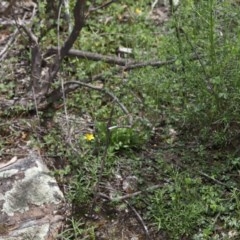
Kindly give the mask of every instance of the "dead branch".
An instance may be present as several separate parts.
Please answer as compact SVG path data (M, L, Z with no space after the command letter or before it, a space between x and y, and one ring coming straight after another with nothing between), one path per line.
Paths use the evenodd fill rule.
M160 61L158 60L154 61L138 62L132 59L125 59L111 55L104 55L87 51L83 51L74 49L70 49L66 55L70 57L77 57L88 60L97 61L101 61L105 62L109 64L115 64L123 67L123 69L121 70L127 71L139 68L151 66L152 67L162 67L168 65L174 64L176 62L177 58L177 57L164 61ZM56 47L50 47L44 57L47 57L52 55L53 54L57 54L60 50ZM198 60L200 56L191 56L189 60Z
M3 49L1 50L0 55L0 63L5 58L7 54L7 50L11 47L9 46L12 46L14 42L15 42L17 38L19 33L18 29L15 29L14 33L13 33L8 41L5 45Z
M62 47L58 52L53 63L49 66L48 71L43 72L42 65L41 67L42 60L41 51L39 46L37 37L32 33L30 29L27 28L25 24L20 23L20 25L29 37L32 43L32 86L34 87L34 91L38 96L42 96L42 98L37 99L39 103L45 101L44 97L47 95L51 84L54 80L59 70L62 61L78 37L82 28L83 28L85 18L84 14L85 4L86 0L76 0L74 8L74 26L69 36Z
M126 195L113 198L110 197L103 193L98 193L98 195L108 200L115 202L121 201L137 196L146 192L152 191L156 189L160 188L164 185L162 184L156 184L158 185L154 185L142 191L138 191L133 193L127 194Z
M174 64L177 60L177 57L172 57L174 58L164 61L160 61L158 60L154 61L138 62L132 59L124 59L119 57L107 55L103 55L101 54L84 51L73 49L71 49L66 55L70 57L77 57L82 58L88 60L97 61L101 61L105 62L109 64L115 64L123 67L122 70L127 71L128 71L139 68L148 67L148 66L155 67L162 67L168 65ZM43 57L47 57L53 54L54 54L58 53L59 49L56 47L53 47L49 48L45 56ZM190 56L189 60L191 61L198 60L203 57L195 54L192 56Z
M94 86L90 84L85 83L78 81L69 81L64 84L65 94L68 90L68 86L73 87L75 87L70 85L75 85L76 88L76 85L86 87L94 90L99 91L111 97L112 100L117 103L122 110L129 118L129 125L131 126L133 121L131 115L127 109L113 93L108 90L104 88Z
M1 26L14 26L16 24L16 20L12 19L1 19ZM32 22L29 20L25 20L23 21L22 19L22 22L26 25L30 24Z
M173 64L176 62L177 58L173 58L173 59L165 61L157 61L143 62L130 64L124 67L123 70L126 71L127 71L139 68L151 66L152 67L160 67Z
M174 64L177 60L178 58L176 57L174 57L170 59L165 61L152 61L146 62L132 63L128 65L123 68L124 71L127 71L135 69L149 66L154 67L162 67L168 65ZM187 60L192 61L199 60L199 59L204 57L205 56L201 55L192 54L193 55L189 56L189 59Z
M97 10L105 8L109 6L113 3L119 1L117 0L111 0L107 2L102 4L103 5L94 8L90 8L89 11L90 12L97 11Z
M71 49L67 54L67 56L73 57L77 57L89 60L96 61L102 61L111 64L115 64L120 66L124 66L123 70L125 70L125 71L143 67L151 66L154 67L159 67L172 64L176 62L177 58L174 58L170 60L164 61L160 61L140 62L135 61L132 59L124 59L119 57L107 55L103 55L101 54L84 51L73 49ZM49 55L55 54L59 51L57 47L51 47L50 49L49 47L47 54L46 53L45 57L51 56Z
M208 179L209 180L219 185L224 187L225 189L230 190L234 190L238 192L240 192L240 189L232 186L230 186L227 184L209 175L208 174L198 170L194 171L200 176L201 176ZM178 163L174 163L174 165L181 168L182 169L189 171L189 169L184 165L179 162Z
M29 38L32 43L37 44L38 44L38 39L26 25L22 23L23 22L19 20L18 22L17 20L17 25L23 29L26 34Z
M65 9L65 18L68 25L68 31L70 34L72 30L72 26L70 16L70 11L69 0L63 0L63 4Z
M84 25L85 21L85 15L84 13L86 0L76 0L76 1L74 9L74 24L73 29L70 35L66 41L65 42L63 46L58 53L55 58L55 59L54 63L50 66L48 79L47 79L49 83L48 88L41 94L45 94L47 93L51 83L52 83L56 76L59 70L60 66L61 63L63 59L67 54L72 47L74 43L77 39Z
M214 182L219 185L224 187L225 188L229 190L237 190L235 191L240 192L240 189L235 187L230 186L218 180L213 177L212 177L205 173L201 171L197 171L197 172L199 175L204 177Z
M32 86L35 94L38 94L41 89L40 90L41 70L41 66L42 60L41 51L40 47L38 43L38 39L33 33L26 25L21 22L23 21L17 21L18 26L21 27L26 34L29 38L31 43L31 79L30 88L28 89L32 90Z
M15 41L16 41L19 34L19 29L17 28L12 35L9 40L6 44L5 46L0 53L0 61L1 61L6 57L8 48L10 48L10 46L12 46ZM21 22L25 22L26 14L26 12L21 20ZM14 24L16 23L15 21Z
M134 213L136 217L137 220L141 226L142 226L146 236L146 239L150 240L151 238L147 227L145 223L144 222L144 221L141 216L133 206L126 200L123 201L128 205L128 206Z
M104 55L96 53L88 52L89 51L84 51L73 49L71 49L67 54L67 56L73 57L77 57L89 60L96 61L102 61L111 64L115 64L121 66L125 66L128 64L133 63L131 64L136 63L134 60L129 60L114 56ZM46 57L50 55L58 53L58 48L56 47L50 47L47 52Z

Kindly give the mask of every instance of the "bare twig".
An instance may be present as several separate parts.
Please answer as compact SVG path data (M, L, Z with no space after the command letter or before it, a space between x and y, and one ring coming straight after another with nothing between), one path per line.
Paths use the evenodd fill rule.
M80 32L84 25L85 15L84 13L86 0L76 0L74 8L74 26L72 31L62 47L60 48L59 53L55 58L54 63L49 66L48 71L42 71L42 60L40 48L38 43L38 39L33 33L30 28L25 25L23 21L18 21L16 18L15 21L20 28L22 28L29 38L31 43L32 53L32 80L31 85L29 89L30 91L34 86L34 92L35 96L34 97L38 105L38 109L45 104L47 95L51 84L55 78L59 70L62 59L64 58L78 37ZM23 100L15 100L11 102L7 101L0 105L2 109L2 105L19 103ZM29 106L29 102L32 100L27 97L27 101L23 103L25 107Z
M17 25L22 28L31 41L32 42L36 44L38 44L38 39L28 27L24 24L23 23L22 21L17 21Z
M204 80L206 82L207 86L207 90L211 92L211 93L215 92L213 90L213 86L211 82L209 80L209 75L208 75L204 64L200 56L193 45L187 33L181 28L181 30L183 33L186 39L195 55L201 66L204 74L205 75Z
M130 61L119 57L113 56L108 56L96 53L88 52L89 51L84 51L73 49L71 49L67 54L67 56L83 58L84 59L96 61L102 61L110 64L114 64L122 66L126 66L126 65L131 63L135 63L135 61L131 60ZM46 56L53 55L51 54L55 54L58 52L58 48L56 47L53 47L49 48L47 53Z
M106 132L106 140L105 147L103 155L101 159L101 164L99 172L98 182L96 184L94 195L94 197L90 212L90 216L92 216L94 208L96 203L99 190L100 186L101 181L102 183L103 174L105 166L106 161L107 159L108 151L110 143L111 133L110 129L109 129L112 124L113 115L114 111L114 105L113 105L111 110L109 118L107 123Z
M68 81L70 82L66 82L64 86L67 87L69 85L78 85L92 89L98 91L102 92L107 95L111 97L120 107L125 114L128 115L129 119L129 125L133 125L132 124L133 121L131 115L127 109L113 93L106 89L99 87L94 86L89 84L78 81Z
M173 59L165 61L157 61L143 62L135 63L131 63L123 68L124 71L128 71L134 69L150 66L153 67L160 67L173 64L176 62L177 58L173 58Z
M69 0L63 0L63 3L65 11L64 14L65 12L65 17L67 21L68 25L68 31L70 34L72 30L72 26L70 16L70 11Z
M178 59L177 57L174 57L170 59L165 61L151 61L147 62L131 63L128 65L127 65L124 67L123 68L124 71L127 71L139 68L151 66L152 67L162 67L168 65L174 64ZM193 54L192 56L189 56L189 61L193 61L198 60L204 56L200 55L197 56Z
M148 14L149 17L153 12L153 11L157 4L159 0L155 0L151 5L151 9L149 13Z
M7 50L10 46L14 45L13 44L17 39L19 33L19 29L18 28L16 29L15 30L11 37L5 46L0 53L0 61L2 61L5 57L7 54ZM21 20L21 22L25 22L24 21L26 17L26 12ZM16 24L16 22L15 20L13 24ZM35 11L32 13L35 14ZM2 22L1 23L2 25Z
M12 47L12 45L16 40L19 33L18 29L15 29L14 33L12 35L8 41L5 45L3 49L1 50L0 55L0 61L1 61L5 58L7 54L7 50L8 50L11 45Z
M89 11L89 13L95 11L96 11L100 9L105 8L109 6L113 3L119 1L117 0L111 0L107 2L102 4L103 5L94 8L90 8Z
M107 55L103 55L101 54L84 51L73 49L71 49L67 54L67 56L73 57L77 57L89 60L96 61L102 61L110 64L114 64L125 67L122 69L125 70L130 70L138 68L150 66L155 67L159 67L172 64L176 62L177 58L175 58L165 61L156 61L142 62L138 62L132 59L124 59L119 57ZM58 53L59 49L56 47L51 47L50 49L49 47L47 54L44 56L46 57L50 55Z
M68 52L72 47L74 43L79 36L80 32L82 29L85 23L85 14L84 16L85 6L86 0L77 0L74 9L74 26L72 31L69 37L66 41L61 49L59 59L60 61L65 57Z
M134 213L136 217L137 220L143 228L146 236L146 239L150 240L151 238L147 227L145 223L144 222L144 221L141 216L133 206L126 200L123 201L128 205L128 206Z
M85 15L84 13L86 0L76 0L76 2L74 8L74 26L72 31L70 35L66 41L65 42L59 53L55 58L55 60L51 67L49 69L49 79L48 77L49 82L49 86L47 90L47 93L51 84L55 78L59 70L60 66L61 63L63 59L67 54L72 47L74 43L79 36L80 32L82 29L84 25L85 21ZM47 94L46 93L42 93L45 94Z
M134 69L150 66L155 67L162 67L168 65L174 64L177 60L177 57L164 61L160 61L158 60L154 61L138 62L132 59L125 59L111 55L103 55L101 54L84 51L73 49L71 49L67 54L67 56L73 57L77 57L89 60L96 61L101 61L105 62L109 64L115 64L121 66L122 66L124 71L128 71ZM59 51L57 47L50 47L45 55L45 57L51 56L49 55L55 54ZM200 55L194 55L189 57L191 58L188 60L198 60L203 57Z
M24 24L23 23L22 21L17 21L17 25L21 28L23 29L23 30L29 38L31 43L31 86L31 91L34 87L34 94L38 95L39 92L41 87L41 82L40 84L41 76L41 65L42 61L41 50L39 45L37 36Z
M40 116L37 103L36 95L34 87L32 87L33 96L34 100L34 104L37 117L39 125L39 128L41 124L39 123L41 123Z
M229 190L235 190L239 192L240 192L240 189L235 187L230 186L224 183L213 177L212 177L206 173L205 173L201 171L197 170L194 172L201 176L206 178L214 182L219 185L224 187ZM182 169L184 169L188 171L189 169L182 164L178 162L179 163L174 163L174 165L181 168Z
M97 193L97 195L106 199L110 201L124 201L134 213L135 214L138 221L142 226L144 230L146 236L149 240L151 239L150 236L148 229L141 216L140 215L133 206L132 207L126 199L129 198L136 196L142 193L143 191L139 191L132 194L128 194L122 197L112 198L103 193ZM160 187L162 187L162 183L161 185L159 184L160 185L155 185L148 188L144 191L144 192L151 191Z
M64 105L64 109L65 115L67 125L68 133L70 129L69 122L68 111L67 109L66 98L64 84L64 79L61 77L60 79L61 83L62 97ZM61 1L59 8L58 14L57 29L57 36L58 48L59 50L58 55L60 55L60 19L62 7L62 3ZM71 139L70 141L71 146L72 145L71 143ZM68 138L70 139L72 138ZM69 136L69 133L68 134Z
M163 184L156 184L158 185L154 185L142 191L138 191L130 194L125 194L127 195L112 198L108 196L103 193L98 193L98 195L107 199L114 202L122 201L133 197L137 196L146 192L152 191L159 188L163 186Z
M239 192L240 192L240 189L233 187L230 186L216 179L201 171L197 171L197 173L198 173L202 176L209 179L210 180L216 183L217 184L222 186L226 188L227 189L233 189Z
M13 19L9 20L11 19L2 20L1 18L1 26L12 26L16 24L16 20ZM22 20L22 23L26 25L30 24L32 22L29 20Z

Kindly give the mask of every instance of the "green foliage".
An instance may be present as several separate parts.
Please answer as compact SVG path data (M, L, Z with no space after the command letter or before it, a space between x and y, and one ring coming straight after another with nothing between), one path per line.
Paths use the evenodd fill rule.
M217 121L223 123L226 127L226 122L238 122L239 110L236 106L239 93L238 69L238 65L232 62L238 62L239 54L238 33L238 26L228 28L232 21L231 16L238 13L239 10L224 2L212 1L202 1L197 3L189 9L184 8L184 4L176 15L172 22L173 26L180 28L180 35L173 43L178 49L180 54L184 54L182 57L181 64L184 71L178 83L182 83L182 89L175 94L183 97L184 106L183 106L180 118L188 119L188 122L200 124L200 126L209 126ZM198 61L191 61L184 59L192 53L198 54Z
M98 137L101 144L106 144L109 133L110 135L110 149L115 150L113 151L120 150L136 149L140 147L145 143L148 138L148 133L145 131L138 131L136 130L132 127L121 127L113 126L108 133L107 129L106 124L102 123L98 123L96 127L98 133Z
M184 174L173 176L173 182L165 185L162 189L155 192L154 196L151 197L151 204L148 206L150 215L153 219L159 230L167 231L170 239L179 239L184 236L190 236L199 225L203 219L202 220L202 216L205 210L204 204L201 200L201 196L198 188L200 187L201 183L200 179L193 179L189 176Z
M86 235L87 235L89 240L95 240L94 228L92 227L86 227L83 220L76 220L73 218L69 220L70 224L69 223L70 227L64 231L60 234L59 233L58 239L63 240L79 239Z
M170 169L171 178L171 182L165 184L161 189L156 191L153 196L149 197L150 201L148 205L148 217L153 220L159 230L166 232L168 239L181 239L184 237L191 237L191 239L212 239L213 233L217 231L216 224L223 224L227 228L235 227L240 228L238 217L239 211L239 204L238 195L234 190L232 193L234 197L226 198L220 188L208 185L203 185L201 178L194 178L185 172L177 173ZM228 200L232 198L232 202Z
M87 141L84 137L84 132L79 131L71 143L57 126L53 126L42 138L42 147L51 155L64 161L64 166L54 172L60 183L68 183L67 199L75 206L85 209L78 220L78 215L70 221L70 227L62 234L61 239L79 239L84 236L94 239L94 227L85 225L81 218L88 210L93 200L98 184L106 185L114 178L114 174L137 175L142 186L155 184L159 181L167 182L161 188L150 193L147 197L143 194L133 201L138 207L147 203L147 213L142 209L147 218L147 224L153 224L160 233L166 232L168 239L228 239L231 229L238 234L240 227L240 211L239 192L233 188L239 185L238 179L240 166L239 154L240 112L239 102L240 96L239 66L240 54L240 22L238 18L240 10L230 1L209 0L205 1L183 0L164 27L159 26L149 18L151 1L138 1L128 0L123 3L116 2L107 7L90 13L85 26L73 48L114 56L119 46L131 48L133 53L124 57L140 62L176 59L173 63L158 67L149 66L128 71L103 62L77 58L69 58L62 63L59 75L65 82L72 79L90 82L93 75L102 74L100 81L91 81L92 85L104 89L97 91L83 87L67 96L65 107L68 112L80 116L86 113L90 115L94 124L94 139ZM52 44L62 43L66 40L67 32L56 33L56 19L46 19L47 1L39 1L37 18L33 26L34 34L40 37L42 49L46 49ZM8 78L3 74L6 68L1 71L3 78L0 82L0 93L8 98L14 96L15 81L12 81L12 75ZM210 174L211 182L193 174L194 169L202 168ZM173 167L171 162L180 161L188 165L185 170ZM170 128L176 130L176 140L166 135ZM155 151L164 155L167 165L155 157ZM225 182L226 188L219 186L213 180L218 178ZM104 88L117 98L118 102L105 93ZM129 115L119 106L119 102L127 108ZM129 127L129 117L133 118L133 124ZM17 64L16 59L11 59L10 64ZM61 82L57 81L52 87L58 87ZM73 9L74 1L70 1L70 9ZM178 145L184 145L184 149L179 150ZM116 189L120 194L126 194L122 190ZM159 137L150 141L154 134ZM94 1L100 5L104 1ZM88 7L93 3L88 1ZM64 21L59 23L63 27Z

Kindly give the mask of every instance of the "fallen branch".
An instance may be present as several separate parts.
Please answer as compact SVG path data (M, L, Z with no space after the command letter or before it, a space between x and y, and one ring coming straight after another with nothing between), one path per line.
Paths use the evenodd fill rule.
M41 70L42 59L41 54L41 50L39 45L37 36L32 32L30 28L29 28L21 21L17 21L18 26L23 29L23 30L25 33L29 38L31 45L30 43L31 53L31 80L29 90L30 88L33 92L34 101L37 102L36 99L36 95L41 91L44 84L46 85L46 82L45 84L44 79L42 79L42 83L40 83L42 68Z
M163 66L172 64L176 62L177 58L175 58L165 61L156 61L142 62L138 62L132 59L124 59L119 57L107 55L103 55L101 54L78 50L74 49L70 49L66 56L73 57L77 57L82 58L88 60L97 61L101 61L105 62L109 64L114 64L125 67L122 69L126 71L129 70L150 66L155 67L161 67ZM53 54L59 53L59 49L56 47L52 47L50 48L49 48L45 56L43 57L47 57Z
M97 11L97 10L105 8L109 6L113 3L119 1L117 0L111 0L107 2L102 4L103 5L94 8L90 8L89 11L90 12Z
M116 202L125 200L139 195L146 192L152 191L159 188L163 186L163 184L156 184L158 185L154 185L142 191L138 191L133 193L124 195L125 196L113 197L115 198L110 197L103 193L100 193L99 191L98 195L110 201L112 201Z
M156 61L138 62L139 63L135 62L135 63L133 62L127 65L122 69L125 71L127 71L139 68L151 66L152 67L162 67L168 65L174 64L178 59L179 58L175 57L174 58L164 61ZM200 55L193 54L192 56L189 56L189 61L193 61L201 59L204 56Z
M19 34L19 30L17 27L14 32L8 41L5 46L0 53L0 61L1 61L6 57L8 48L10 48L17 39L17 38ZM26 12L21 20L21 22L25 21L26 17ZM16 24L16 21L14 21L14 24ZM35 13L36 12L32 13L35 14ZM1 23L2 25L2 22Z
M90 84L85 83L78 81L69 81L64 84L65 94L67 90L69 85L70 85L71 88L71 85L77 85L89 88L94 90L99 91L109 96L113 99L113 101L117 103L124 113L128 116L129 116L129 125L131 126L133 121L131 115L127 109L113 93L108 90L104 88L94 86Z
M23 22L23 21L18 20L17 23L18 26L22 28L33 44L38 44L38 38L33 33Z
M7 52L7 51L10 47L11 46L12 46L14 42L15 42L17 38L19 33L18 29L15 29L14 33L13 33L8 41L5 45L3 49L1 50L0 55L0 61L4 60L5 56L6 58Z
M102 61L111 64L115 64L121 66L125 66L130 63L136 63L135 61L131 60L127 60L119 57L106 55L99 54L86 51L82 51L74 49L71 49L67 54L67 56L73 57L77 57L89 60L96 61ZM57 47L51 47L50 49L49 47L47 54L44 56L47 57L50 55L58 53L58 51L59 51Z
M207 178L212 181L219 185L220 185L224 187L229 190L237 190L235 191L240 192L240 189L235 187L232 187L218 180L213 177L212 177L205 173L201 171L197 171L198 174L206 178Z
M88 60L97 61L102 61L109 64L113 64L117 65L122 66L124 71L128 71L133 69L151 66L152 67L162 67L168 65L174 64L177 60L179 58L175 57L173 58L165 61L161 61L157 60L153 61L139 62L132 59L126 59L114 56L115 55L103 55L98 53L94 53L87 51L83 51L74 49L70 49L66 55L70 57L76 57ZM47 57L52 55L53 54L57 54L60 50L56 47L50 47L44 57ZM189 60L198 60L203 57L195 54L192 57L191 55Z
M230 186L227 184L209 175L208 174L198 170L197 170L194 172L201 176L208 179L217 184L224 187L225 189L230 190L234 190L238 192L240 192L240 189L235 187ZM179 167L184 170L189 171L189 169L182 164L178 162L179 163L174 163L175 166Z
M6 112L13 111L15 107L21 106L24 112L26 113L36 111L36 106L34 106L32 97L26 97L22 96L24 97L16 97L13 99L4 99L2 98L0 102L0 116L2 117L4 116ZM39 109L37 110L43 111L53 104L55 102L63 97L62 88L61 86L55 89L46 96L46 98L44 97L42 102L38 104L37 108ZM65 83L64 84L64 91L65 95L66 95L76 90L81 86L78 81L78 84L72 84L71 82L67 82ZM91 78L82 79L81 81L85 83L87 83L99 80L100 81L104 81L104 76L103 74L99 74L97 75L89 77ZM17 111L19 114L19 107Z
M136 217L137 220L143 228L146 236L146 239L150 240L151 239L148 229L141 216L133 206L126 200L124 200L124 201L128 206L134 213Z
M173 64L176 62L177 58L173 58L173 59L165 61L155 61L145 62L133 63L128 65L123 68L124 71L128 71L133 69L145 67L151 66L152 67L160 67Z

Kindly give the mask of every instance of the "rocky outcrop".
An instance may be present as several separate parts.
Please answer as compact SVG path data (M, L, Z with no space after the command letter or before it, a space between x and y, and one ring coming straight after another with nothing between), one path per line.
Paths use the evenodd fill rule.
M56 239L56 237L63 223L64 218L62 214L64 207L64 196L59 188L55 179L51 176L49 171L39 155L31 151L27 157L18 159L15 157L7 163L0 163L0 205L1 209L0 216L0 240L21 240L25 239L44 240Z

